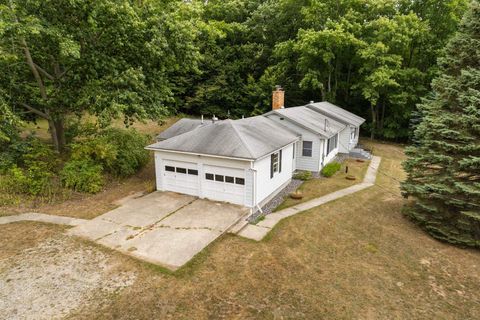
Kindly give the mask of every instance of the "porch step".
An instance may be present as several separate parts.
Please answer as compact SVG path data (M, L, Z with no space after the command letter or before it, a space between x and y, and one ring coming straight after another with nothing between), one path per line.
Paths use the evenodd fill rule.
M238 222L229 228L227 232L229 233L236 234L239 232L249 224L248 219L248 215L241 218Z

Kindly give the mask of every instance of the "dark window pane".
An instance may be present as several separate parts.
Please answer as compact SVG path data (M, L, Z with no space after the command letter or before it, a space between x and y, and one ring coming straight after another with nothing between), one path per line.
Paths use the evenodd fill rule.
M215 175L215 181L218 181L223 182L224 180L224 176L222 175Z
M187 170L185 168L181 168L177 167L176 170L177 173L183 173L183 174L187 173Z
M198 175L198 170L190 169L188 169L188 174L191 175Z
M244 178L235 178L236 182L235 183L240 185L244 185L245 183L245 182Z
M230 183L234 183L234 177L229 176L225 176L225 182Z
M165 166L165 171L174 172L175 172L175 167L169 166Z
M302 156L309 157L313 156L312 155L312 150L313 142L311 141L303 141L302 150Z
M210 173L206 173L206 175L205 175L207 180L214 180L214 175Z

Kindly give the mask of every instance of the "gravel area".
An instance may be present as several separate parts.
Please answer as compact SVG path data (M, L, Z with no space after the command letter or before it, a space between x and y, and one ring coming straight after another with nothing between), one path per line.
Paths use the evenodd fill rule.
M271 213L284 201L285 197L296 190L303 182L302 180L295 179L291 179L293 180L281 191L271 200L268 203L262 207L263 215L266 215ZM253 214L248 218L249 222L254 222L261 214L258 210L257 212Z
M56 319L65 317L72 311L81 306L98 303L102 300L99 297L115 293L123 288L132 285L136 278L136 274L127 272L115 272L116 265L110 263L109 258L98 249L80 243L64 235L59 235L44 241L34 247L25 250L20 254L0 261L0 319Z

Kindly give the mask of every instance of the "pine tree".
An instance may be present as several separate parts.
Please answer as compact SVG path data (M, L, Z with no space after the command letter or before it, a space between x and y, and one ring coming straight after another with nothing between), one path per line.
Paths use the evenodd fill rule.
M406 150L408 158L403 164L408 176L402 187L403 195L413 197L414 204L407 206L405 212L435 238L464 246L480 247L480 6L478 0L473 0L459 27L459 31L455 34L446 47L443 57L439 59L440 76L432 82L433 93L418 106L421 121L415 129L413 141L414 145Z

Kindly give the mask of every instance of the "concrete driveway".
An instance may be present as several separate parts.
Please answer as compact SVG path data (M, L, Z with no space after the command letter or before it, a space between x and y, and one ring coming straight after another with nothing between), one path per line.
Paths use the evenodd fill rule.
M82 237L146 261L175 270L186 263L209 244L224 233L247 214L247 209L236 205L220 202L215 202L186 195L169 192L154 192L140 198L129 200L120 207L69 230L70 234Z

